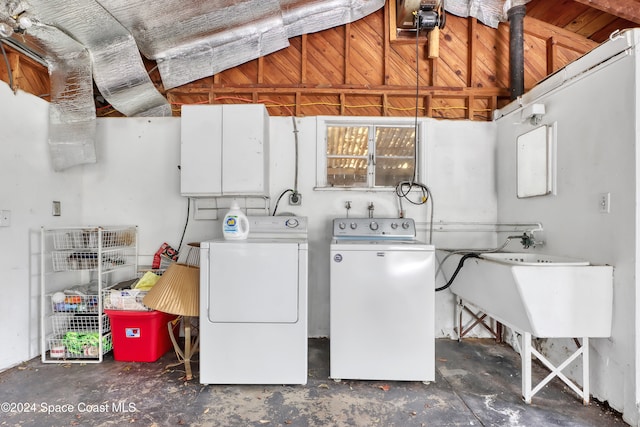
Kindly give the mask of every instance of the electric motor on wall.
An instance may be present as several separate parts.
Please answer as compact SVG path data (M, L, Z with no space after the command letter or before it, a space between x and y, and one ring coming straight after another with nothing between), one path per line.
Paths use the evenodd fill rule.
M444 6L444 0L397 0L397 27L408 29L416 28L419 30L431 31L435 28L444 28L446 20L446 16Z

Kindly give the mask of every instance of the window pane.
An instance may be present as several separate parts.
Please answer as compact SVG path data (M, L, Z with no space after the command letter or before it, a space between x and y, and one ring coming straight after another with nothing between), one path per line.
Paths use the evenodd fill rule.
M402 181L409 181L413 179L414 171L414 162L413 157L409 158L384 158L380 157L376 159L375 170L375 186L395 186Z
M415 129L412 127L376 127L376 153L377 157L386 156L396 156L413 157L415 148Z
M369 128L365 126L329 126L327 129L327 184L333 186L346 186L367 187L368 147L368 142Z
M376 141L375 186L394 186L400 182L412 180L414 174L415 160L414 162L415 150L415 127L376 127Z
M368 154L368 140L369 128L364 126L349 127L343 126L329 126L327 129L327 156L335 155L362 156L366 157Z
M327 183L331 186L348 186L363 187L367 186L367 162L366 158L348 158L334 157L327 159Z

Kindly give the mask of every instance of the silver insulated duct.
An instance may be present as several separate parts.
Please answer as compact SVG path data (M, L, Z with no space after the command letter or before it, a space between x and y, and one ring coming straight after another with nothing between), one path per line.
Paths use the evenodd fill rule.
M493 28L497 28L500 22L507 22L507 18L505 8L505 0L446 0L445 5L446 11L454 15L462 17L474 17L484 24ZM521 0L520 3L525 3L530 0Z
M386 0L154 0L0 0L0 37L11 37L12 44L45 59L51 76L52 90L50 141L56 170L95 161L95 108L93 98L93 83L112 106L127 116L171 116L171 106L156 89L147 74L140 53L157 63L166 90L212 75L289 46L289 37L323 30L357 20L383 7ZM20 27L22 21L29 27Z
M2 34L12 37L9 43L43 58L47 64L50 76L51 90L51 101L49 113L49 145L54 170L60 171L77 165L96 162L95 141L95 125L94 82L104 97L117 109L127 115L152 116L171 116L170 104L157 91L148 77L132 37L129 33L98 5L92 0L65 0L63 8L56 2L44 0L25 1L0 3L0 21L13 28L18 34ZM26 17L28 25L22 23Z
M27 5L23 2L16 8L14 4L6 3L0 7L0 19L8 31L3 35L7 37L12 35L13 29L22 32L28 29L28 33L13 35L13 39L5 39L6 43L28 52L33 52L36 58L42 58L48 67L51 87L51 102L49 108L49 145L53 168L58 171L77 165L96 162L95 143L95 108L93 100L93 88L90 55L84 47L56 28L36 22L25 21ZM22 16L22 24L17 23L11 16Z
M305 34L321 31L333 27L356 21L374 12L384 6L385 1L375 0L333 0L329 1L323 0L280 0L285 28L289 38Z
M97 0L100 4L131 32L144 56L157 62L165 89L173 88L212 75L289 46L288 38L303 34L322 30L354 21L384 6L384 0L335 0L331 1L309 0L204 0L185 2L181 0L156 0L150 8L147 0Z
M171 108L167 101L156 89L148 76L134 40L129 32L94 0L67 0L63 2L47 0L29 0L32 7L29 11L34 14L40 22L56 27L83 45L91 54L93 69L93 78L101 95L119 111L128 116L171 116Z
M208 76L288 46L288 41L283 27L278 0L244 1L230 0L212 1L157 0L150 4L148 0L97 0L104 7L133 34L143 55L157 62L166 90Z

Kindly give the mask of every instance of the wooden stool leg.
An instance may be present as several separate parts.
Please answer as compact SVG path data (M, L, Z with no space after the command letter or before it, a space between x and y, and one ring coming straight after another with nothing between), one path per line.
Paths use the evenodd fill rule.
M192 380L191 359L191 354L192 356L191 349L191 321L190 317L185 317L184 327L185 333L185 343L184 360L186 372L186 380Z

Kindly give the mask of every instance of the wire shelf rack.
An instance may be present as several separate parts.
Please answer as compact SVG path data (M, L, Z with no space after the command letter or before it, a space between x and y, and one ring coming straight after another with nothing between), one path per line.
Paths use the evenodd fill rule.
M66 229L56 230L53 234L54 249L58 250L67 249L85 249L112 248L122 246L131 246L135 241L136 235L135 229L130 227L123 228L107 227L94 227L96 228L72 229ZM100 247L100 232L102 232L102 244Z
M82 270L94 270L98 268L99 264L99 254L93 251L65 250L52 251L53 270L57 272L63 271ZM127 256L128 250L125 248L111 250L102 254L101 266L103 270L109 270L127 264Z

